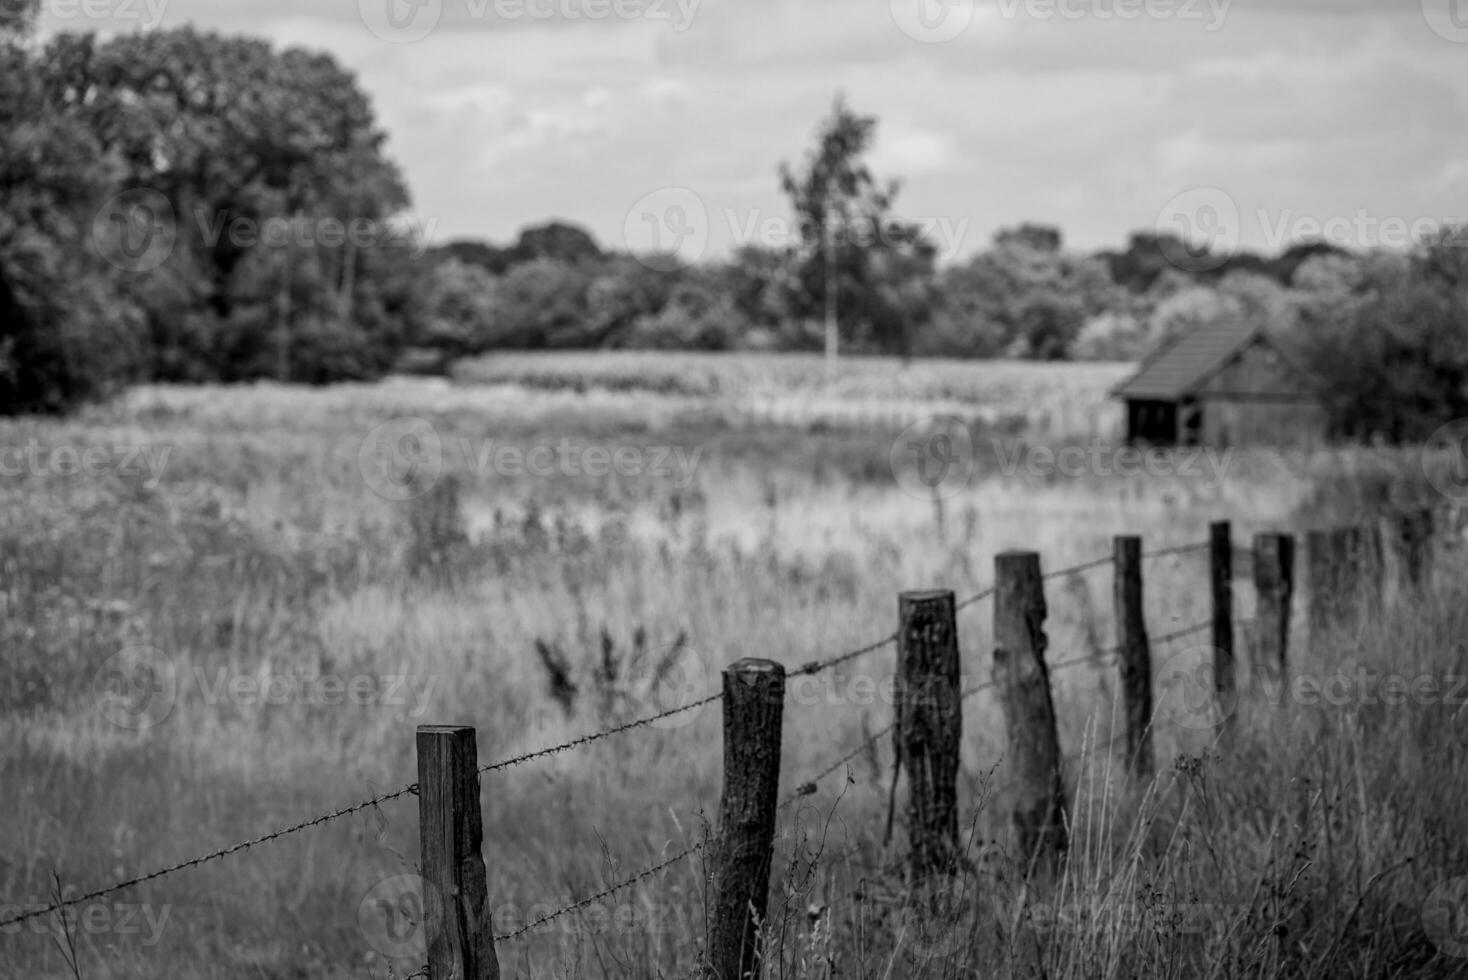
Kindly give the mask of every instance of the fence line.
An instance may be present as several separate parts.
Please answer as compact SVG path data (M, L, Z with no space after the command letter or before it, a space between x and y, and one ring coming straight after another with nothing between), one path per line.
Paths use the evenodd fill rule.
M577 911L635 884L705 849L710 840L705 838L662 861L635 874L621 879L603 890L555 911L538 917L520 928L505 934L494 936L495 942L507 942L529 933L540 926L572 912Z
M394 799L419 792L418 782L389 793L379 795L264 835L81 895L0 921L0 927L13 925L218 859L312 827L318 826ZM643 718L476 768L476 775L498 771L581 747L726 698L722 689L694 701ZM707 837L659 863L620 880L600 892L539 918L505 935L492 937L497 941L511 941L556 918L571 913L641 881L705 849L709 841ZM800 785L776 809L783 809L800 798L816 792L817 784L894 730L895 721L862 741L856 748ZM900 640L896 632L874 642L828 659L810 661L789 676L812 676ZM1044 666L1049 673L1084 664L1099 664L1121 652L1115 648ZM1040 582L1115 564L1114 555L1040 575ZM1142 553L1140 557L1148 559L1208 550L1209 541ZM1212 620L1159 636L1151 642L1161 645L1210 628L1216 623ZM998 586L988 587L951 607L956 612L998 594ZM983 690L1000 686L996 678L964 690L959 697L960 702ZM1125 736L1115 735L1105 747L1109 749Z

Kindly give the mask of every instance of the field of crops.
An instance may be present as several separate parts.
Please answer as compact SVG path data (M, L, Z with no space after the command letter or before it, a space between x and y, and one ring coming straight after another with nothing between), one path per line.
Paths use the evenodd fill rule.
M856 648L893 632L900 590L941 586L969 596L990 585L995 554L1024 547L1054 570L1109 555L1114 533L1141 534L1149 551L1205 540L1209 520L1230 519L1240 548L1255 531L1360 518L1363 500L1428 492L1412 457L1339 451L1305 458L1239 452L1218 469L1132 475L999 467L1028 444L1095 443L1119 367L848 362L829 380L817 358L502 355L463 367L454 383L411 379L325 389L144 387L74 420L1 423L0 527L5 673L0 690L0 898L38 906L284 827L414 780L414 726L439 722L475 725L483 762L538 749L657 710L667 692L647 680L670 663L681 691L708 690L737 658L769 657L793 666ZM1061 874L1024 888L1008 845L1003 718L989 691L965 702L960 811L973 865L961 927L937 946L903 924L903 811L886 841L891 739L878 739L780 817L768 933L772 976L1441 977L1460 964L1422 913L1468 865L1461 828L1468 746L1462 711L1444 700L1388 705L1358 689L1341 703L1248 702L1240 745L1221 753L1207 732L1158 724L1159 779L1133 786L1106 747L1118 729L1110 573L1101 567L1049 582L1049 659L1095 658L1054 678L1075 845ZM383 922L381 903L418 861L416 798L409 795L86 904L67 930L54 915L0 930L0 976L229 980L409 976L422 952ZM484 777L482 801L491 904L499 932L588 895L699 840L719 808L720 712L713 707ZM698 962L707 867L695 857L500 947L505 977L679 977ZM1444 547L1435 588L1297 665L1319 675L1366 666L1410 676L1461 674L1463 560ZM791 693L782 752L783 795L892 720L879 692L893 670L888 646ZM946 414L964 405L976 463L940 507L903 478L893 447L911 414ZM1208 618L1206 552L1152 559L1147 568L1147 618L1155 635ZM988 602L964 609L958 625L966 675L985 680L993 646ZM134 678L142 662L167 690L141 706L116 680ZM833 425L848 403L900 405L893 417ZM779 397L808 408L760 416L747 406ZM361 697L323 697L322 678L360 685ZM1239 562L1239 617L1253 616L1247 565Z

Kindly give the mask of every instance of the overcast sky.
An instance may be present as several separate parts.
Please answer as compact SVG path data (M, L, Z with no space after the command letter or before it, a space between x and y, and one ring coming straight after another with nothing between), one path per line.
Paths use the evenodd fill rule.
M186 24L327 50L355 72L375 102L391 155L405 171L418 216L437 241L465 236L508 242L523 225L557 217L587 226L605 245L645 248L653 240L712 255L761 233L774 241L790 229L776 174L780 161L799 161L838 89L856 110L879 118L878 142L870 160L878 174L903 179L899 213L928 223L949 258L984 246L996 228L1027 220L1058 224L1071 245L1088 249L1122 244L1130 231L1190 223L1224 241L1271 251L1325 223L1333 237L1386 245L1408 225L1468 216L1468 0L622 0L43 0L42 31Z

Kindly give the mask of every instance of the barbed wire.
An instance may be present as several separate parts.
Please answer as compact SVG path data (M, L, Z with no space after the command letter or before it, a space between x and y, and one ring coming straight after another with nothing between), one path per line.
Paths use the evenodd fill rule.
M960 611L974 604L992 596L998 591L996 587L990 586L958 603L955 607L955 612Z
M1208 550L1212 547L1209 541L1176 546L1143 553L1141 557L1145 560Z
M556 754L638 728L647 726L672 716L698 708L723 698L723 692L719 691L692 702L607 729L586 735L555 745L536 750L515 757L480 766L477 772L483 774L502 770L531 761Z
M382 794L244 841L41 908L0 920L0 928L14 925L241 852L260 845L419 791L417 782L387 794ZM483 774L503 770L618 735L723 699L722 690L664 711L554 745L481 766L476 772ZM814 675L881 648L898 640L895 632L879 640L831 658L808 662L788 676ZM814 792L815 784L845 764L896 726L890 725L861 743L856 749L798 788L797 793L780 805L781 809L800 796ZM629 885L704 847L702 842L655 867L551 916L567 913ZM1042 580L1078 573L1113 563L1111 556L1045 574ZM993 585L956 604L955 612L996 594ZM1208 622L1155 639L1160 644L1211 626ZM1144 558L1205 548L1208 544L1196 544L1145 554ZM1096 660L1091 655L1048 666L1053 671ZM962 692L961 700L996 684L992 680ZM512 938L547 920L543 918L504 939Z
M561 916L577 911L635 884L704 849L710 841L706 838L687 847L663 861L644 870L620 880L599 892L552 912L538 917L520 928L506 934L493 936L496 943L512 941Z
M896 641L899 636L895 632L883 638L865 646L825 660L810 661L798 669L788 674L789 678L816 674L850 660L874 651Z
M1057 570L1042 574L1042 580L1048 580L1074 574L1079 574L1097 568L1113 564L1115 560L1111 555L1074 566Z
M372 798L227 847L98 889L88 893L56 903L44 908L23 913L0 921L0 929L118 892L173 873L210 862L339 818L418 791L418 784L414 783L393 792L376 796Z

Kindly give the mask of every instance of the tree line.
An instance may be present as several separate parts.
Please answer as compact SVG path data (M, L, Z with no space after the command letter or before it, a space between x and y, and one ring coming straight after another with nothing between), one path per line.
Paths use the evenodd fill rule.
M1139 231L1121 249L1085 253L1067 247L1059 228L1030 223L1002 230L964 262L945 266L923 228L899 216L900 183L881 180L864 164L878 125L837 99L804 159L775 173L800 233L780 248L752 245L695 264L605 246L571 222L553 221L524 229L512 244L465 239L431 247L407 220L409 194L357 79L327 55L186 28L112 37L65 33L40 46L32 36L36 0L0 4L0 413L59 412L137 381L239 381L264 378L310 383L373 378L395 369L439 370L452 359L506 349L600 348L809 351L967 358L1134 359L1176 333L1225 317L1265 323L1318 374L1339 437L1411 440L1468 411L1468 237L1450 230L1410 251L1347 250L1320 241L1296 245L1273 257L1244 252L1214 256L1175 236Z

